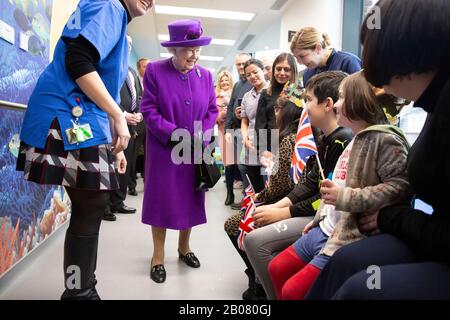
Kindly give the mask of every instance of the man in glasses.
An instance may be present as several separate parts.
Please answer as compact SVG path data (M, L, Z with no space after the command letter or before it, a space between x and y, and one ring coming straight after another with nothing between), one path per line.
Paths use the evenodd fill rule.
M273 74L272 73L273 60L266 56L262 56L261 60L264 66L264 76L266 81L270 82L272 78Z
M241 104L243 96L252 89L251 84L246 80L244 67L246 62L251 59L251 55L246 53L240 53L236 56L235 65L239 74L240 79L234 86L227 113L227 116L225 124L226 139L231 143L234 139L235 151L235 158L238 150L242 149L238 147L238 143L242 143L242 138L238 132L229 132L230 130L234 131L241 128ZM227 183L231 184L236 180L243 180L240 176L239 171L236 164L225 167L225 175ZM230 206L234 209L240 209L240 203L235 203Z

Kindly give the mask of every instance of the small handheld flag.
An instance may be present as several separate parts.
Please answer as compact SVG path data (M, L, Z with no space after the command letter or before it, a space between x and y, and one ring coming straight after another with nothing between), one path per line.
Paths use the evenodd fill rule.
M307 162L310 157L315 155L318 153L313 134L307 110L304 108L302 114L300 118L299 124L294 151L292 158L291 167L291 176L295 184L299 183L300 178L304 171Z
M256 209L256 206L251 197L250 200L250 204L248 205L243 217L240 222L239 226L239 230L240 232L238 238L238 245L239 249L245 251L244 240L245 236L249 233L255 229L255 227L253 219L253 215Z

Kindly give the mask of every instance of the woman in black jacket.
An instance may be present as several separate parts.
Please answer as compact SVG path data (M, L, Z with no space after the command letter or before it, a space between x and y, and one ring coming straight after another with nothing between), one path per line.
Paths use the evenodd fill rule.
M275 104L287 82L296 84L298 76L297 64L293 55L288 53L281 53L275 60L272 67L272 75L270 86L268 89L263 90L259 99L258 105L256 113L255 128L258 138L258 148L260 155L265 151L271 151L271 130L275 129L276 120L274 108ZM264 131L259 130L267 130L267 134L264 134ZM266 139L268 140L262 139L263 135Z
M336 252L308 294L307 299L450 299L450 205L447 199L450 180L450 64L448 58L450 54L450 2L446 0L380 0L377 5L380 9L381 30L371 28L371 16L367 16L361 31L361 41L364 47L363 61L366 78L375 86L384 88L387 93L415 101L415 107L423 108L428 114L424 128L409 154L408 169L411 185L417 197L434 207L430 216L410 206L397 206L384 208L372 219L362 215L359 221L359 228L362 233L369 234L383 233L347 246Z

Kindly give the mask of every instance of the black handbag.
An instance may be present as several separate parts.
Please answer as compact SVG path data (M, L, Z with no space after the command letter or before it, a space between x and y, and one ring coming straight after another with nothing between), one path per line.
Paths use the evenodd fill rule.
M221 173L219 168L215 162L214 158L211 156L211 162L208 164L202 156L202 164L195 164L196 184L196 188L197 190L213 188L221 177Z

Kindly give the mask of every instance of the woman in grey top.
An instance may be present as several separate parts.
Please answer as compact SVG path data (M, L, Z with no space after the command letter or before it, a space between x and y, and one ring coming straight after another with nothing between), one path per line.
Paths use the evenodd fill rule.
M267 88L268 84L265 79L264 74L264 67L261 61L256 59L250 59L245 65L244 69L246 77L252 86L252 89L244 95L242 102L241 121L241 127L244 147L243 148L240 157L239 169L243 178L245 188L249 185L246 176L247 175L257 194L264 189L264 181L261 172L261 165L259 161L256 147L256 135L255 128L256 114L259 100L262 90Z

